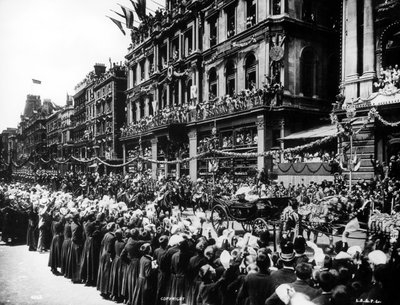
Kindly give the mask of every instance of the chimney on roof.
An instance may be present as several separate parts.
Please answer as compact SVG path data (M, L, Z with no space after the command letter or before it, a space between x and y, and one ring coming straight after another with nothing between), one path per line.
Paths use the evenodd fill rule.
M103 64L97 63L94 65L94 69L95 75L99 77L100 76L105 73L106 70L106 66Z

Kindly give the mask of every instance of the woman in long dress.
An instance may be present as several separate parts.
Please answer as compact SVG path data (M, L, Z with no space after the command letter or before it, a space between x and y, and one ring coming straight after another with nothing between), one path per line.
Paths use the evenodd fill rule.
M109 223L107 226L107 232L104 236L101 243L100 250L100 260L97 279L97 283L96 287L104 298L108 298L109 294L108 290L110 274L111 262L115 255L115 236L114 232L115 228L115 223Z
M57 268L61 268L62 263L61 262L61 253L64 236L63 233L63 219L57 219L57 217L56 217L52 224L52 228L53 236L50 247L50 252L48 265L53 273L54 274L59 275Z
M122 293L122 285L124 273L123 262L121 258L121 254L126 244L123 239L123 233L119 228L115 233L115 239L116 237L114 248L115 246L115 256L112 262L110 272L109 287L109 291L111 299L115 301L122 301L123 298Z
M79 214L75 214L71 225L72 237L72 241L70 250L68 262L71 273L71 281L74 283L81 283L80 272L81 257L84 240L83 237L83 229L80 220Z
M133 297L133 304L137 305L141 305L154 304L154 299L156 290L155 283L155 268L153 268L153 259L150 254L151 254L151 247L149 243L146 243L141 246L140 250L143 255L140 259L139 274L138 280L134 290Z
M71 225L70 223L72 219L72 215L68 214L65 218L64 233L64 237L63 242L61 248L61 272L65 277L70 278L71 278L72 274L68 272L70 270L68 262L72 240L71 241L72 236Z

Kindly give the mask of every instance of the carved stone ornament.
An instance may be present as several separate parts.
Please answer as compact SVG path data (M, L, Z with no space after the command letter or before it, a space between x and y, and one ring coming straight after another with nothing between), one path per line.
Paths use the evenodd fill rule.
M272 46L270 50L270 57L274 62L279 61L283 58L284 54L284 50L282 46Z
M258 129L264 129L265 125L265 121L264 118L257 118L256 124Z

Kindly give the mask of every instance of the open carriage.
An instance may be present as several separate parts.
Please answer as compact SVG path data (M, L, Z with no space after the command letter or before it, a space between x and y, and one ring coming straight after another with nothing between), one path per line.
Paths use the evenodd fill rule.
M262 231L269 229L269 225L273 225L279 221L283 209L287 206L290 199L289 197L275 198L256 198L250 201L219 197L215 197L213 203L213 207L211 211L211 221L213 228L217 231L221 228L229 228L235 221L240 223L244 231L251 232L255 235Z
M307 231L309 237L312 232L314 236L314 242L316 242L318 237L325 235L331 239L335 236L341 236L344 231L351 232L358 232L363 234L364 236L368 229L366 221L368 218L369 211L366 205L356 210L354 208L348 201L347 197L336 196L332 196L325 198L317 204L313 203L300 206L297 211L299 218L299 225L301 230ZM351 237L349 238L362 239L365 237Z

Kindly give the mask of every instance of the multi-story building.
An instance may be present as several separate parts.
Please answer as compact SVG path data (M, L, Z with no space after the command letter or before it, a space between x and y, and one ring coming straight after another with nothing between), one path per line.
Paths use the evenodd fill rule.
M74 114L73 100L71 96L67 95L66 105L60 110L60 114L61 126L60 125L61 139L60 143L61 145L61 158L66 159L71 155L73 151L74 141L73 143L72 137L73 131L72 118Z
M127 125L122 134L126 157L139 146L142 153L150 151L154 160L173 160L187 156L194 156L204 149L204 144L208 142L213 128L217 130L218 145L222 150L241 152L262 152L283 147L279 139L289 134L321 124L321 119L328 116L338 86L339 74L339 47L338 20L340 16L340 5L337 1L253 0L184 1L166 0L166 14L157 13L142 30L132 32L132 44L126 57L129 69L127 95ZM236 175L246 175L255 169L267 168L271 171L273 165L271 158L220 158L220 172L229 171ZM160 172L175 175L189 173L192 179L208 174L208 160L191 160L190 164L174 165L152 165L153 173Z
M336 113L342 123L351 120L353 130L358 132L352 135L353 145L352 153L357 155L361 162L358 171L353 173L353 179L368 179L373 177L374 171L371 158L388 163L392 155L397 155L400 150L400 130L398 126L389 123L399 121L400 113L400 85L399 81L400 49L400 26L398 19L400 8L398 1L375 0L342 1L343 14L342 27L342 50L341 70L342 94L339 99L339 107ZM350 137L343 137L341 143L342 153L350 156ZM376 109L385 122L375 116L368 118L372 108Z
M61 130L61 116L60 111L56 111L47 118L46 127L47 140L48 158L46 158L46 160L55 159L61 158L61 137L62 139Z
M74 127L73 140L75 144L74 149L74 156L77 158L92 158L96 156L109 162L121 161L122 157L122 151L119 136L120 130L125 120L124 110L125 110L126 69L121 65L114 64L108 70L104 64L96 64L94 68L76 88L73 122ZM85 166L80 165L80 169L84 170Z
M1 168L6 165L10 164L11 160L15 160L15 155L14 151L15 147L14 142L17 130L16 128L8 128L4 130L3 130L0 136L1 141L0 142L0 168Z
M71 119L72 125L73 126L72 139L74 144L73 151L73 156L78 159L87 158L87 147L88 139L86 131L86 84L90 76L87 76L84 80L79 83L75 88L75 95L73 96L74 106L74 113ZM83 170L84 166L78 162L74 162L75 170Z
M120 129L125 121L125 94L127 78L126 77L126 67L114 64L111 68L99 77L94 84L94 101L95 107L94 114L95 118L94 141L94 145L97 149L97 156L109 162L122 161L122 147L119 139Z

